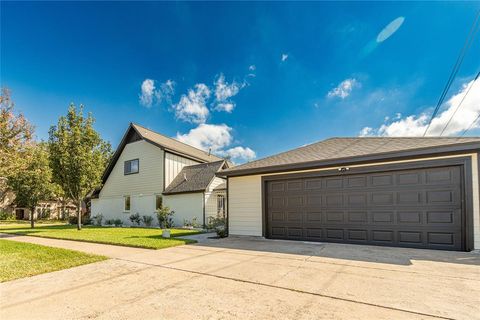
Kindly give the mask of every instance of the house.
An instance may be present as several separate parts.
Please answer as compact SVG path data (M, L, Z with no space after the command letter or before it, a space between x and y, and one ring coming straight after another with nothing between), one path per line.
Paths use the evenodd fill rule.
M219 175L228 179L228 229L230 235L261 236L272 239L281 239L362 244L467 251L480 248L479 169L480 138L433 137L417 138L358 137L354 138L332 138L245 164L223 170Z
M111 219L121 219L125 225L131 225L130 215L137 213L141 216L152 216L156 222L156 211L162 207L168 207L175 212L173 219L175 226L191 225L196 223L200 226L208 223L209 217L226 216L226 194L225 179L215 175L218 171L229 168L230 164L225 160L214 155L155 132L136 124L130 124L102 178L103 186L92 195L91 206L91 216L102 214L105 221Z
M34 211L34 219L67 219L72 214L76 214L76 207L71 201L62 202L61 199L52 199L48 200L44 200L39 202ZM15 202L15 194L9 190L2 198L0 202L0 211L4 212L18 220L29 220L30 218L31 209L20 206Z

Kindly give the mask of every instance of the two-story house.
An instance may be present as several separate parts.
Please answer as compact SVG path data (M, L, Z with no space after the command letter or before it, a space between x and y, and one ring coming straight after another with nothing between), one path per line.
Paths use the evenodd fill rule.
M226 183L224 179L215 176L215 173L229 166L228 162L221 158L150 130L137 124L130 124L103 176L103 185L101 189L96 191L92 198L92 216L103 214L104 220L111 219L121 219L125 225L131 224L129 218L131 214L149 215L155 218L156 210L163 206L167 206L175 212L173 219L176 226L182 226L185 221L197 221L200 225L208 223L208 217L226 216Z

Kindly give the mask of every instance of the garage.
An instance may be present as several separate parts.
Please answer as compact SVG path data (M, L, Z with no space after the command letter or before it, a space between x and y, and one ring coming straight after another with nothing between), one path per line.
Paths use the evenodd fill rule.
M315 176L267 181L267 218L267 238L312 241L354 243L422 248L456 250L464 250L464 234L462 228L464 221L462 206L462 182L460 165L434 168L393 171L337 176Z
M331 138L223 170L218 175L227 178L228 198L228 233L232 236L252 236L265 238L317 242L331 242L353 244L463 251L480 250L480 194L479 167L480 137L354 137L350 138Z

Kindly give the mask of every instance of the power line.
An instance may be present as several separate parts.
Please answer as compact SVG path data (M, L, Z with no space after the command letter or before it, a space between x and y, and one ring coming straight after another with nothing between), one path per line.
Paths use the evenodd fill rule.
M448 80L444 88L430 119L423 135L424 137L428 131L433 120L437 114L441 105L442 105L445 98L451 86L462 63L466 53L474 39L476 33L477 25L480 15L480 10L479 10L474 20L464 44L462 49L455 63Z
M458 105L457 106L451 117L449 119L447 123L443 129L440 134L441 137L442 135L448 126L455 115L457 111L458 111L466 97L469 93L475 82L478 78L480 76L480 72L478 72L472 83L462 98L462 99Z
M469 131L473 126L480 118L480 111L478 115L479 116L477 116L467 129L464 130L460 136L461 137L465 135L465 133Z

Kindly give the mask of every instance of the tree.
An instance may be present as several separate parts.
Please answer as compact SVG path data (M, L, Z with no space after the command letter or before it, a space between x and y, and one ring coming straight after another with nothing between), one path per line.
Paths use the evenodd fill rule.
M48 200L54 196L54 187L51 182L52 172L49 163L49 159L47 150L45 146L41 144L39 145L34 145L21 152L22 157L20 159L22 170L15 171L8 179L8 185L15 194L15 202L20 206L28 208L31 212L30 216L31 228L34 228L34 217L35 209L39 202L43 200Z
M32 146L33 127L26 119L23 114L15 112L13 100L11 100L10 91L6 88L2 88L0 98L0 202L8 191L8 178L22 168L25 162L21 160L21 155L28 147Z
M101 186L101 179L103 171L109 160L111 155L111 147L109 143L102 140L99 134L94 130L93 126L94 120L90 113L86 118L83 114L83 106L80 106L79 111L73 104L69 107L67 115L59 118L57 125L50 128L49 135L49 145L50 163L53 175L53 181L59 185L63 191L65 195L77 205L78 230L81 230L81 210L82 200L94 189Z

